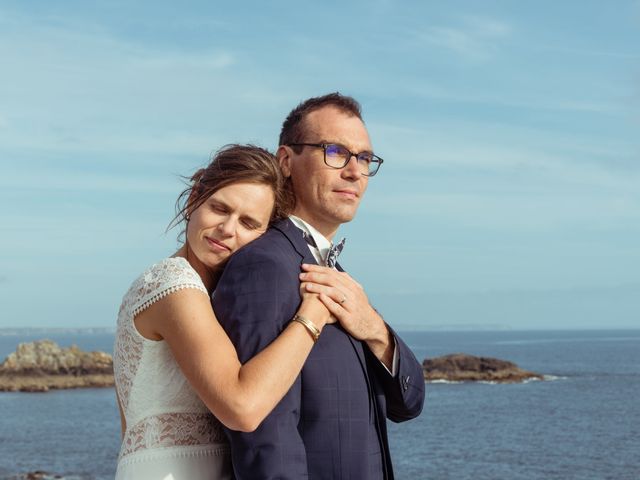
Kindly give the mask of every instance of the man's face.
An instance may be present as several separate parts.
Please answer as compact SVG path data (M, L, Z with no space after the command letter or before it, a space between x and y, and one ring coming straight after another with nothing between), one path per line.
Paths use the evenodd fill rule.
M291 177L297 204L293 213L312 225L328 238L332 237L340 225L353 219L368 183L368 177L361 174L356 158L352 157L347 165L341 169L335 169L326 165L322 148L304 146L300 154L296 154L291 148L281 146L277 152L284 175ZM372 151L370 140L366 129L362 121L356 117L344 113L332 106L328 106L312 112L304 119L305 138L301 139L303 143L333 143L340 144L356 154L365 151Z

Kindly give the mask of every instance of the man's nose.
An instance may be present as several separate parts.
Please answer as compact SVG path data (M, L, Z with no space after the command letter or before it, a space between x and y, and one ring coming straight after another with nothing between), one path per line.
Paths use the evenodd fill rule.
M362 172L356 155L351 155L350 159L343 169L343 176L357 180L362 176Z

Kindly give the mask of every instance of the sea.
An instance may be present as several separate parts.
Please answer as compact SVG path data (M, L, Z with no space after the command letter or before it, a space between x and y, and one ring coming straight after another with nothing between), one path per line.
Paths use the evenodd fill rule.
M420 362L425 358L458 352L511 360L523 368L545 374L545 380L516 384L466 383L428 383L424 411L417 419L399 424L389 423L390 446L397 479L514 480L523 479L640 480L640 330L538 331L505 331L400 331ZM119 447L119 422L114 390L108 388L58 391L43 393L0 393L0 479L9 479L17 473L42 470L61 475L70 480L113 479ZM0 359L11 353L20 342L49 338L64 346L75 344L86 350L112 351L114 332L97 330L48 331L26 330L0 330Z

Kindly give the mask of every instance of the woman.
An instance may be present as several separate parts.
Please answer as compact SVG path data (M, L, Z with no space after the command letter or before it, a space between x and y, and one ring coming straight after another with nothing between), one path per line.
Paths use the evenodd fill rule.
M286 214L289 198L275 157L259 147L232 145L218 152L209 166L198 171L178 200L179 213L171 224L186 221L186 242L174 255L152 266L136 279L126 294L119 312L114 357L116 389L121 415L123 437L116 479L200 480L232 478L229 453L220 422L233 430L253 431L291 387L322 328L332 318L319 297L301 289L302 301L297 316L271 345L244 365L240 364L233 345L216 319L210 303L210 297L224 264L232 253L265 232L270 221Z

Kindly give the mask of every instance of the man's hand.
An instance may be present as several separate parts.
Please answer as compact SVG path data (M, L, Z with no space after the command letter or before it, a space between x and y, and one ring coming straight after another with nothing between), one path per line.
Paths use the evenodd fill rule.
M340 272L334 269L317 265L303 264L304 272L300 274L300 278L303 282L302 288L309 292L318 293L320 299L331 313L348 333L355 338L366 342L372 353L391 371L395 346L393 338L383 319L370 304L362 286L345 272Z

